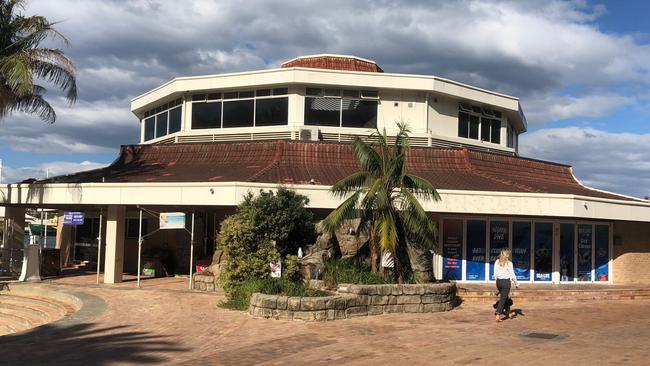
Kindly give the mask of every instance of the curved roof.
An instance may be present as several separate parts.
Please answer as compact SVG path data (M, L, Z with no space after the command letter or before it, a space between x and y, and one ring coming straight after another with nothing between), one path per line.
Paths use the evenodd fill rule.
M70 175L51 178L37 183L156 182L251 182L281 184L305 184L332 185L342 178L358 171L359 165L354 157L351 144L278 140L274 141L188 144L137 145L123 146L119 157L109 167ZM408 172L428 179L437 189L477 191L568 194L628 201L642 201L629 197L592 189L584 186L574 177L570 166L512 156L463 149L410 148L407 166Z
M315 55L301 56L288 61L281 65L282 68L300 67L322 69L349 71L372 72L384 72L374 61L353 56L347 55L325 54Z

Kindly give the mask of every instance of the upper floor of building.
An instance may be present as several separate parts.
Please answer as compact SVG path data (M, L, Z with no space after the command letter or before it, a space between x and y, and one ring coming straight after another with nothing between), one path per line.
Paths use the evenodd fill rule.
M516 154L518 149L518 136L528 128L518 98L433 76L385 73L375 62L352 56L332 55L316 55L296 58L285 63L278 69L192 77L178 77L132 100L131 109L141 122L141 143L207 142L276 139L348 141L355 136L370 136L378 129L387 131L388 136L396 134L398 121L410 126L412 144L416 146L460 147Z

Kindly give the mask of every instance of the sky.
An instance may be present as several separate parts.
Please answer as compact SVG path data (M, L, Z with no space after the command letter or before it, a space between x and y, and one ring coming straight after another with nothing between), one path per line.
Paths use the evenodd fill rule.
M15 114L0 121L0 157L3 161L3 183L68 173L109 165L117 156L120 146L139 142L139 122L129 109L131 99L175 77L273 68L298 55L329 53L351 54L376 61L387 72L426 74L439 76L519 97L530 128L520 139L521 156L570 164L576 176L586 185L637 197L650 196L650 24L645 16L650 13L650 1L535 1L399 1L395 0L319 1L183 1L150 1L31 0L25 10L26 15L38 14L58 23L56 28L70 40L69 48L59 42L47 46L61 47L77 66L79 99L72 107L52 88L47 95L58 116L55 124L49 125L32 116Z

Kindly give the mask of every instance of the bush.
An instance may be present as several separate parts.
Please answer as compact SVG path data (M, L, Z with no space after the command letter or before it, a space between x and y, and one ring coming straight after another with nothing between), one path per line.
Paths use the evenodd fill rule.
M223 250L227 259L224 263L220 273L220 282L227 295L231 296L239 284L251 279L262 279L270 277L270 262L279 260L280 256L270 240L261 238L255 233L253 221L238 213L227 218L222 224L219 239L219 245Z
M289 255L283 260L282 273L282 278L286 279L286 280L294 282L298 282L302 281L302 276L299 265L299 258L295 255Z
M221 304L222 307L235 310L244 310L248 309L252 294L257 292L265 294L271 294L301 297L316 297L330 295L326 292L309 288L303 284L294 282L280 278L268 278L264 279L251 279L239 284L236 287L227 301Z
M375 273L371 272L370 267L354 259L330 259L325 262L323 277L325 284L328 288L336 288L340 283L361 284L385 284L394 283L394 279L379 273Z
M283 257L289 254L297 254L298 248L314 243L315 235L313 221L313 214L304 207L309 203L309 198L283 187L278 187L277 192L260 190L259 195L248 194L238 208L238 213L244 215L254 222L254 228L261 237L267 238L276 242L276 247Z

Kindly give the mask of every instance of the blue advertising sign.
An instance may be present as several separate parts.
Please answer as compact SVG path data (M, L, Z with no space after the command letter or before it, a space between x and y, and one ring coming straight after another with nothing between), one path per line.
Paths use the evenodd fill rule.
M84 212L72 212L64 211L64 219L63 224L66 225L83 225L84 221Z
M515 274L518 280L526 281L530 281L531 233L531 222L513 222L512 260Z
M485 280L486 244L486 222L482 220L467 220L467 249L466 260L467 266L466 279L473 281L481 281Z
M591 281L592 255L592 225L588 224L580 224L578 227L578 244L577 259L578 263L577 268L578 281Z
M498 258L500 254L502 248L508 248L509 234L509 226L507 221L491 221L490 224L490 255L489 259L490 267L490 271L489 278L494 281L494 263Z
M608 281L609 247L609 226L605 225L596 225L595 234L595 281Z
M462 280L462 260L461 256L462 252L463 234L463 220L444 220L443 225L443 244L442 248L443 262L443 278L449 280Z

